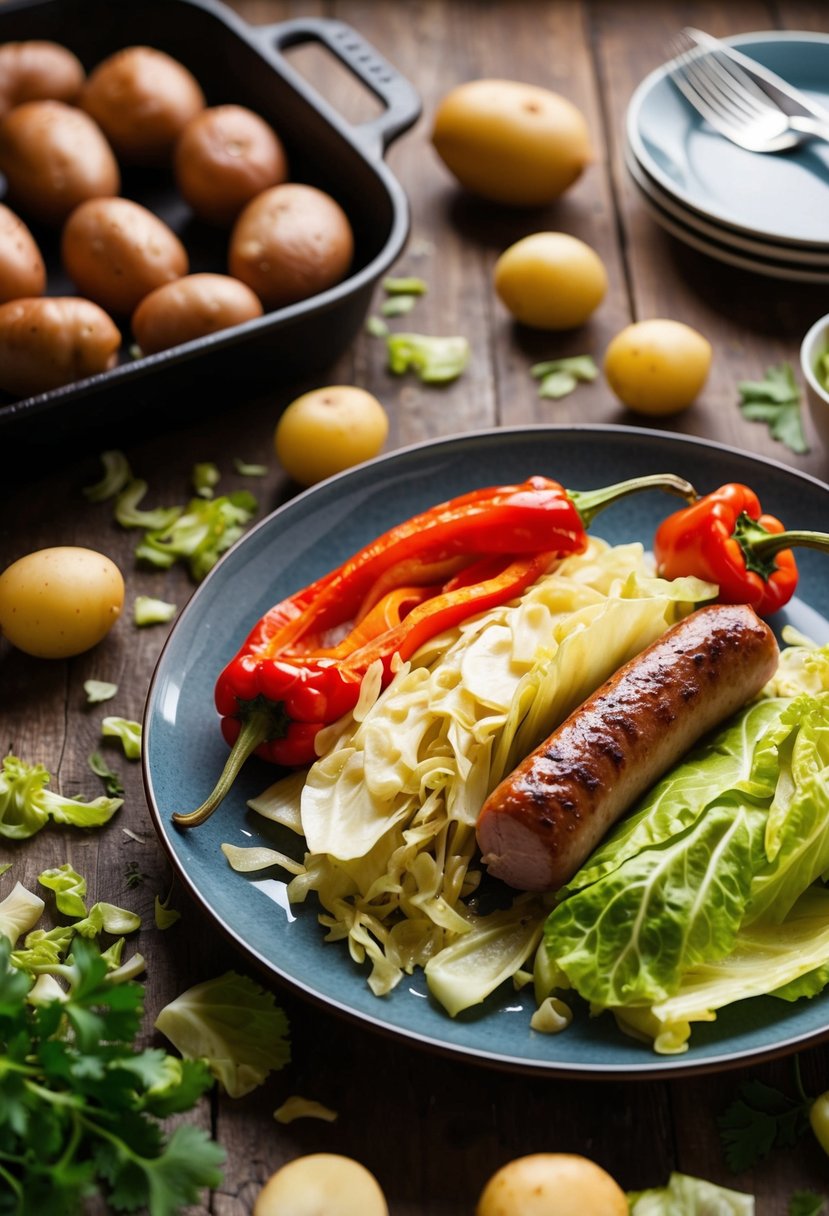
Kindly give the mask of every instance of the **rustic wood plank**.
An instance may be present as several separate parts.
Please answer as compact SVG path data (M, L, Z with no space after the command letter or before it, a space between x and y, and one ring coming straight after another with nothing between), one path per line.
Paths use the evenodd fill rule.
M551 4L424 0L416 5L383 5L361 0L321 3L233 0L236 10L256 25L304 14L339 16L361 31L422 92L424 117L386 156L410 197L413 231L395 272L421 274L430 288L404 325L433 333L464 332L473 346L471 368L456 384L437 390L388 374L382 341L363 333L344 357L305 384L282 385L247 403L227 384L227 410L191 421L173 417L125 431L124 444L135 472L150 481L149 503L183 501L194 461L214 459L223 470L222 488L251 487L265 513L295 492L273 456L272 435L281 408L301 389L323 381L361 382L381 399L391 415L390 447L483 427L539 422L643 422L619 408L601 380L557 404L538 400L527 369L538 356L602 351L613 332L632 317L673 314L716 336L717 364L702 401L666 429L710 435L826 476L822 453L794 460L737 415L733 382L793 353L814 301L705 264L664 236L638 206L619 156L624 107L638 81L665 58L665 42L677 19L672 6L653 4L644 23L640 6L570 0ZM768 1064L714 1077L640 1083L570 1081L518 1076L436 1056L344 1020L268 980L292 1027L293 1063L246 1100L206 1099L193 1117L215 1133L230 1153L223 1187L192 1212L244 1216L269 1172L301 1152L346 1151L375 1171L389 1198L392 1216L454 1216L470 1208L496 1165L522 1153L552 1149L588 1153L630 1188L659 1184L674 1167L756 1192L758 1216L778 1216L794 1188L825 1186L825 1161L810 1141L737 1179L723 1168L715 1119L745 1076L789 1087L790 1064ZM41 869L70 859L88 877L94 896L135 908L145 919L136 943L148 959L146 1041L162 1042L151 1026L159 1008L192 983L246 964L177 887L171 901L183 918L163 934L153 925L153 899L170 890L170 868L152 830L139 770L98 738L103 711L139 718L151 673L169 627L135 630L130 604L140 592L184 605L195 588L183 568L163 574L135 567L132 536L113 525L109 505L89 506L81 490L98 476L96 445L85 439L40 477L26 470L26 492L1 487L9 509L0 523L0 568L25 551L56 542L85 544L108 551L128 576L126 613L102 647L66 663L33 662L0 642L0 719L3 748L45 763L55 774L54 786L70 794L97 795L100 784L87 769L88 754L98 746L125 780L126 803L105 833L46 830L26 845L0 848L15 864L8 876L33 886ZM596 140L597 160L561 202L533 215L505 214L463 198L430 147L430 119L441 96L460 79L487 74L532 80L567 94L584 110ZM584 330L554 338L518 331L493 296L490 270L499 251L525 232L547 226L577 233L599 250L612 278L608 299ZM682 19L721 34L782 23L791 28L822 28L822 4L741 2L727 7L702 2L683 6ZM315 55L301 52L296 61L357 123L372 111L362 90ZM292 1092L316 1098L340 1112L335 1124L304 1120L285 1127L273 1122L273 1110ZM82 682L91 675L118 683L119 695L104 707L86 707ZM803 1054L804 1082L812 1093L826 1085L826 1051ZM253 484L233 474L233 455L268 465L268 476ZM132 869L146 877L131 887Z

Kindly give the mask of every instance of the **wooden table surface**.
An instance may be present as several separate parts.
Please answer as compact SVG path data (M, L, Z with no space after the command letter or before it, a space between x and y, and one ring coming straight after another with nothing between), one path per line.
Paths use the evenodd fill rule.
M619 406L602 377L560 401L540 400L528 369L535 358L591 352L598 360L611 337L631 319L672 316L706 333L716 350L710 380L696 405L661 428L716 439L826 480L829 458L813 435L810 453L796 456L739 413L735 384L785 359L795 366L802 333L828 308L829 292L727 268L682 246L656 227L634 192L622 162L625 108L638 82L665 59L669 36L683 23L724 35L759 29L829 30L827 5L796 0L664 3L599 0L419 0L415 2L235 0L233 8L255 25L307 14L339 17L357 28L419 90L423 117L388 149L387 162L409 195L412 216L410 241L393 271L424 277L430 290L417 307L417 327L426 333L464 333L471 342L471 364L459 381L439 389L388 374L382 343L363 332L341 358L299 384L278 383L252 401L241 397L232 377L218 387L227 405L183 426L172 413L149 416L116 437L134 468L151 481L153 501L179 502L195 460L215 461L226 475L221 488L244 484L230 466L233 454L268 465L267 477L254 485L264 515L296 492L276 463L271 439L281 408L304 388L337 382L360 384L379 396L391 417L387 449L475 429L530 423L648 425ZM233 1101L214 1092L194 1114L228 1149L224 1184L196 1210L230 1216L250 1212L258 1189L272 1170L299 1154L325 1150L351 1154L375 1171L395 1216L461 1216L472 1211L485 1181L501 1162L537 1150L564 1150L591 1155L629 1189L663 1184L674 1169L756 1194L758 1216L782 1216L794 1191L809 1189L829 1195L827 1160L810 1136L740 1176L727 1171L715 1122L743 1080L753 1076L792 1092L792 1061L769 1061L723 1073L672 1080L595 1081L519 1076L430 1054L347 1021L277 984L273 989L290 1017L294 1061L250 1097ZM127 611L102 646L70 661L33 661L0 641L2 748L51 769L54 787L71 796L100 793L86 759L99 745L99 714L86 707L82 685L91 675L119 684L113 713L140 720L151 674L169 626L136 629L129 609L138 593L184 605L194 587L181 567L162 573L134 565L134 534L118 531L108 512L92 508L80 491L99 476L98 452L112 445L112 422L102 418L100 431L77 446L1 443L0 568L32 549L66 543L101 549L116 559L127 579ZM462 79L497 76L542 84L569 96L587 116L596 158L579 182L554 206L530 213L489 207L462 196L430 147L431 116L441 95ZM68 860L87 877L93 897L134 908L145 917L136 945L147 958L147 1041L156 1011L190 984L247 964L175 886L171 900L183 917L163 934L153 927L153 898L169 891L172 872L151 826L139 766L121 761L127 801L116 819L99 832L45 830L27 843L0 848L14 866L0 881L1 895L16 878L34 888L39 871ZM543 228L572 232L597 249L611 282L605 302L583 329L557 336L519 331L491 290L493 260L515 238ZM304 48L295 62L355 123L376 113L376 102L325 56ZM308 1119L280 1127L271 1113L292 1092L316 1099L339 1111L334 1124ZM812 1094L829 1087L829 1059L823 1046L801 1053L802 1082ZM126 883L131 868L147 876L135 890Z

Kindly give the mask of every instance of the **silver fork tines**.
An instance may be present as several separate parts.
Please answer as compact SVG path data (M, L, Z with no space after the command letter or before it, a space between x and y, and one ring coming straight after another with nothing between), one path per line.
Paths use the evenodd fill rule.
M810 116L788 115L769 98L737 63L717 48L716 41L704 42L705 35L684 31L675 44L675 58L669 68L670 77L689 102L713 128L739 146L755 152L777 152L792 148L811 138L829 139L829 128Z

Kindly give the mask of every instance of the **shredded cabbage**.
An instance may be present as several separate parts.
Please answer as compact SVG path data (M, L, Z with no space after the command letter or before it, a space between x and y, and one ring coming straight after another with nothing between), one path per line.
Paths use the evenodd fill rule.
M475 824L483 800L505 774L601 682L699 603L715 597L716 587L693 578L669 582L656 577L640 543L613 547L593 537L584 554L569 557L516 601L476 617L426 643L372 704L362 704L360 718L331 738L331 748L311 768L303 785L291 776L248 804L281 823L301 830L307 844L303 869L288 885L289 898L296 903L315 891L324 910L320 918L330 941L346 940L353 960L370 964L369 984L375 994L384 995L416 967L424 968L433 994L451 1014L483 1001L496 985L518 972L531 954L547 909L542 899L523 896L497 914L497 933L473 900L482 876L476 862Z

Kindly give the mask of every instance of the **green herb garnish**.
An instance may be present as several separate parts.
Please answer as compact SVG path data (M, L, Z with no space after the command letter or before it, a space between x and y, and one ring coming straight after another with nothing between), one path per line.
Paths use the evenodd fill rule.
M106 792L110 797L122 797L125 791L119 775L110 768L99 752L94 752L89 756L88 761L91 771L103 781Z
M768 369L763 381L741 381L738 385L742 414L750 421L766 423L773 438L782 443L798 455L810 451L804 432L802 420L802 396L790 364L782 363Z
M809 1129L809 1100L802 1097L792 1098L781 1091L753 1078L740 1086L737 1097L717 1120L726 1163L736 1174L750 1169L775 1149L792 1148Z
M190 1109L213 1082L204 1063L177 1059L158 1048L138 1050L133 1044L142 1024L144 987L132 981L114 983L106 962L93 944L77 938L68 961L58 967L68 989L59 998L33 1004L27 999L35 984L29 974L11 965L9 942L0 939L0 1187L7 1195L3 1210L21 1216L81 1211L85 1200L100 1194L113 1211L149 1210L150 1216L169 1216L198 1201L202 1188L219 1186L224 1151L199 1128L181 1123L168 1138L160 1121Z

